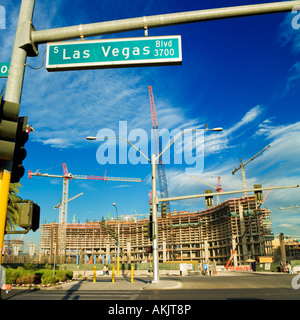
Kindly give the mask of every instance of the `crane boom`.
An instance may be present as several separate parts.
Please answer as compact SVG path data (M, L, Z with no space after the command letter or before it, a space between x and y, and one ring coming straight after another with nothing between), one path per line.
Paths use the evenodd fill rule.
M198 180L211 187L216 191L214 192L222 192L223 190L222 186L221 188L221 182L220 184L221 177L218 177L217 187L210 184L203 180L202 180L196 176L191 176L194 178ZM220 204L220 198L221 197L217 196L217 203Z
M29 172L29 178L31 178L33 176L47 177L54 178L60 178L67 179L65 178L74 179L81 179L94 180L113 181L121 181L138 182L142 182L142 179L138 178L118 177L99 176L89 175L74 175L70 174L64 175L57 175L49 174L45 173L43 174L37 171L34 174L30 169Z
M291 209L296 209L297 211L297 208L300 208L300 205L294 205L296 206L285 207L281 207L278 209L282 210Z
M82 193L79 194L67 200L67 202L69 202L73 200L82 195L84 194ZM62 205L62 203L57 204L59 205L54 206L54 210Z
M264 151L270 147L270 145L268 145L265 147L260 151L249 159L244 163L243 164L241 159L240 158L241 163L239 167L234 169L232 172L233 176L235 172L242 168L242 166L244 166L253 160L259 155L264 152Z
M199 178L195 176L191 176L194 178L198 180L211 187L216 190L218 188L214 186L206 182L207 181L202 180Z
M240 160L240 166L238 168L234 168L232 172L232 175L234 175L234 173L240 169L241 169L242 174L242 178L243 188L245 190L247 189L246 181L245 166L247 164L251 161L255 159L256 157L262 153L271 146L269 145L263 148L263 149L253 156L248 160L244 163L243 163L241 158ZM246 197L247 195L247 193L246 190L244 194Z

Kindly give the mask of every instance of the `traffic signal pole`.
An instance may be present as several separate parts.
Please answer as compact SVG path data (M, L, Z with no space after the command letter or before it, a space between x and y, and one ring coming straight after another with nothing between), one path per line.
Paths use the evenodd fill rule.
M153 254L153 279L152 283L159 283L159 266L158 245L158 214L157 216L158 210L158 203L157 190L156 163L158 158L157 158L155 154L151 155L152 177L152 213L153 219L152 228Z
M7 101L20 104L23 84L25 65L27 57L27 52L24 48L30 43L30 31L34 8L35 0L23 0L21 4L15 39L11 58L11 62L7 82L5 96L5 101ZM12 168L12 161L8 161L0 160L0 238L0 267L2 262L2 255L4 247L4 239L8 199Z

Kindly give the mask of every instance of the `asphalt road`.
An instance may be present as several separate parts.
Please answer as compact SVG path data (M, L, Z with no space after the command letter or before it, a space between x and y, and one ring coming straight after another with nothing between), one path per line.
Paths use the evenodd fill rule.
M300 289L293 289L292 284L292 279L296 276L287 274L228 273L211 276L161 277L161 286L150 286L151 277L138 277L134 279L134 283L130 283L130 279L121 277L117 278L114 284L110 278L100 277L95 284L91 279L81 281L77 281L47 289L40 289L36 288L26 289L12 289L9 294L2 294L2 299L6 301L27 300L61 301L68 300L78 301L79 300L95 300L124 301L135 300L176 301L219 300L300 300Z

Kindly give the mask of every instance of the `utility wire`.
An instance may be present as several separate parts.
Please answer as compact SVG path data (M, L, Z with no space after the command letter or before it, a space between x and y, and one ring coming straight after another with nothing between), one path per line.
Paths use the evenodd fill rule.
M42 65L39 67L33 67L28 64L25 64L25 66L27 66L35 70L41 69L43 67L44 63L44 55L47 50L48 49L45 49L42 55Z

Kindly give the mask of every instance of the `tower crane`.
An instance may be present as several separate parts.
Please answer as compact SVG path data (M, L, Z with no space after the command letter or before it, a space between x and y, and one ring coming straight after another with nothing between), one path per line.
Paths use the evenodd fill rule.
M223 188L221 186L221 178L219 175L217 182L217 187L210 184L205 181L201 180L200 178L196 176L191 176L194 178L202 182L211 187L216 191L214 192L223 192ZM220 198L221 197L217 196L217 203L220 204Z
M234 167L233 172L232 170L232 175L234 175L237 170L241 169L242 175L243 189L245 190L247 189L246 182L245 168L244 168L246 164L247 164L253 160L259 155L264 152L264 151L270 147L270 145L265 146L263 149L253 156L248 160L244 163L243 162L241 158L240 161L240 166L237 168ZM247 196L247 192L244 192L244 195Z
M59 239L58 244L59 250L64 256L65 252L65 246L66 230L65 225L67 221L68 197L69 181L73 179L95 180L110 181L118 181L137 182L141 182L143 181L139 178L113 177L106 176L106 171L104 176L84 175L75 175L68 172L67 165L63 162L63 175L57 175L49 174L45 173L43 174L37 171L34 174L30 169L28 173L29 179L33 176L55 178L63 178L63 186L62 201L60 205L59 220Z
M159 132L157 119L155 106L152 88L152 86L148 86L149 92L150 105L151 113L152 125L154 136L155 141L156 153L157 155L162 152L162 149L161 140L159 136ZM158 160L157 171L158 169L158 179L160 191L160 196L163 198L168 198L169 196L168 192L168 188L166 176L165 169L162 159L162 157L161 156ZM168 200L166 203L165 201L166 207L166 211L170 213L170 204Z
M106 176L106 171L104 176L84 175L75 175L68 172L67 166L64 162L63 165L63 175L57 175L49 174L45 173L43 174L37 171L34 174L30 169L29 172L29 179L33 176L45 177L54 178L63 178L63 187L62 202L60 207L62 208L61 213L59 217L59 223L67 222L67 211L68 195L68 191L69 181L73 179L93 180L112 181L120 181L137 182L141 182L143 181L139 178L114 177L110 177Z

